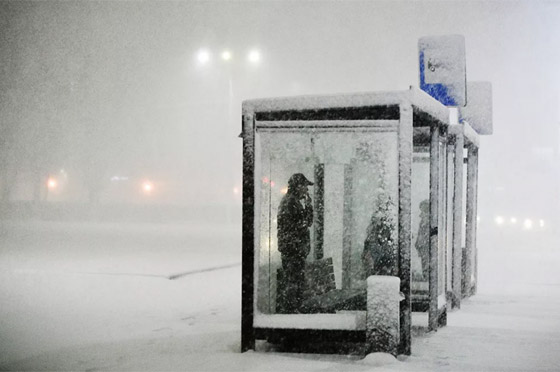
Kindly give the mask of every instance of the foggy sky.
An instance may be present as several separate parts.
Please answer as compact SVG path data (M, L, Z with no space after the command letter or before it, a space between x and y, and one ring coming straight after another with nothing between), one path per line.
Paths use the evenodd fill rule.
M407 89L411 85L418 86L417 40L425 35L464 34L467 51L467 80L493 83L494 134L481 140L480 171L481 205L506 192L505 199L558 214L560 91L560 2L476 2L472 1L364 2L337 1L315 2L267 1L255 2L36 2L4 1L0 3L0 161L3 183L14 170L65 168L81 180L105 179L118 174L134 177L150 177L183 182L181 188L169 190L169 203L234 202L233 188L241 185L241 142L239 138L241 101L247 98ZM198 66L194 55L201 48L208 48L214 57L207 66ZM252 48L259 48L263 58L258 66L249 65L245 54ZM235 55L229 66L219 60L218 54L226 47Z

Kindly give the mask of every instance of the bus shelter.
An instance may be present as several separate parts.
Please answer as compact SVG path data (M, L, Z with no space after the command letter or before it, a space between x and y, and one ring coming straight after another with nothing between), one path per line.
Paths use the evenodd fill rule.
M391 275L400 278L400 291L404 297L399 306L399 354L410 354L411 336L411 311L427 304L432 329L445 322L447 283L456 270L446 264L453 255L454 204L455 170L455 143L449 133L459 129L449 129L449 109L419 89L413 88L404 91L324 96L309 96L254 100L243 102L243 187L242 350L254 349L256 339L327 340L365 342L368 314L366 290L366 279L372 272L368 262L368 242L377 239L384 247L383 267L374 269L373 274ZM289 194L295 175L304 175L309 193L308 208L313 210L309 225L309 248L305 253L304 284L296 307L286 306L285 292L291 274L285 268L285 252L280 252L283 199ZM414 275L411 265L422 266L416 247L422 218L421 205L428 208L428 257L434 270Z
M477 167L479 140L478 135L467 122L436 128L427 124L420 124L414 128L412 175L412 226L411 285L412 311L429 313L428 326L431 331L446 324L447 308L459 308L461 299L474 293L476 282L476 219Z

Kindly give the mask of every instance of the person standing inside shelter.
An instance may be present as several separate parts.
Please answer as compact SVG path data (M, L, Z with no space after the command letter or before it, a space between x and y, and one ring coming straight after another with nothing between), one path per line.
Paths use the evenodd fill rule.
M424 281L428 280L429 275L430 257L429 253L430 249L430 204L428 200L423 200L420 204L420 220L417 237L415 245L417 251L421 261L422 274L422 278Z
M287 192L282 199L279 206L277 231L278 241L278 249L281 255L282 269L282 277L278 285L279 289L277 299L277 313L300 313L305 283L305 263L311 249L309 229L313 222L313 212L312 201L307 187L314 185L301 173L295 173L289 179Z

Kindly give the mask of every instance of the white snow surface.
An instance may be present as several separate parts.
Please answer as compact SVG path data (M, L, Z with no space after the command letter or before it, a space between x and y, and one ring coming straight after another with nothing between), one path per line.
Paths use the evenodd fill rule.
M362 361L365 364L372 365L370 366L378 367L397 362L397 359L392 355L387 353L377 352L376 352L368 354Z
M558 238L533 234L529 239L504 239L481 229L479 236L479 289L477 295L462 302L461 310L448 313L448 326L433 333L425 333L418 320L425 314L414 314L412 355L391 360L385 355L354 356L338 355L281 353L259 341L257 351L240 354L241 254L241 227L236 225L127 225L0 221L0 370L37 370L80 371L108 370L131 371L509 371L558 371L560 367L560 258ZM167 279L174 274L186 274L173 280Z

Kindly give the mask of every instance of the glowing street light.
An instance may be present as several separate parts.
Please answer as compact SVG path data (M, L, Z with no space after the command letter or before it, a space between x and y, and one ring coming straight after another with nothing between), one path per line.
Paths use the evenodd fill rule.
M496 224L501 225L504 223L504 218L501 216L497 216L495 219Z
M533 221L530 219L526 219L524 222L524 228L527 229L532 229L533 225Z
M211 54L209 50L205 49L200 49L196 54L196 59L200 65L204 65L211 61ZM261 60L261 55L260 51L254 49L248 52L247 59L251 64L258 64ZM220 55L221 59L225 61L229 61L233 60L233 54L231 50L225 48Z
M200 64L206 64L210 59L210 54L207 50L203 49L197 53L197 59Z
M217 62L213 58L219 57L223 62L220 67L227 73L228 85L228 114L229 120L224 122L225 129L229 129L233 123L234 107L234 76L233 72L234 68L234 63L241 63L238 58L234 60L234 56L235 52L231 49L221 49L219 52L217 49L201 48L196 53L196 59L200 71L206 70L209 67L219 67L215 65ZM256 49L251 49L247 55L247 61L253 65L258 65L261 60L261 53ZM152 194L153 185L149 185L145 183L142 187L143 193L147 195ZM242 189L238 187L233 187L232 192L236 197L242 194ZM269 184L271 188L275 187L274 183L267 179L262 181ZM233 177L228 175L230 182ZM228 209L227 216L231 215Z
M248 59L251 63L256 64L259 62L260 62L261 57L260 52L256 50L251 50L248 55Z
M232 58L232 53L228 50L226 50L222 52L221 57L224 61L230 61Z

